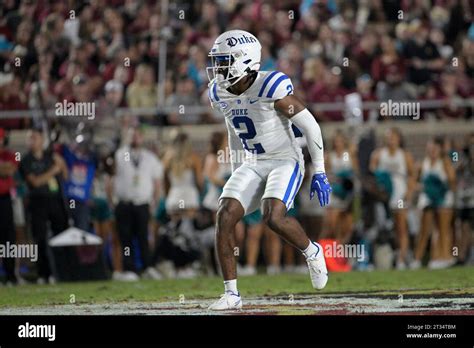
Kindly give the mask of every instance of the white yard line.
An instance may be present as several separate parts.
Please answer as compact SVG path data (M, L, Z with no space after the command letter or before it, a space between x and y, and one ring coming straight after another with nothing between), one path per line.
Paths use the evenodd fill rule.
M276 314L281 313L300 314L317 314L322 315L327 314L390 313L394 314L403 312L444 311L454 310L471 311L474 315L474 296L462 297L424 297L420 298L384 297L375 296L361 297L339 295L335 296L297 296L293 298L283 297L271 297L243 298L245 308L237 314ZM212 300L187 300L182 303L176 302L127 302L103 304L75 304L27 307L5 308L0 309L0 315L200 315L231 314L226 312L220 313L208 312L207 307Z

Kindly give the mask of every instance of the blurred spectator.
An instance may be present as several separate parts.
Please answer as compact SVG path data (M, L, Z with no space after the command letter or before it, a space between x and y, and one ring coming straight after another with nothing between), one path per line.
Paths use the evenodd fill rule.
M387 67L385 81L381 81L377 84L376 91L377 99L381 101L386 101L390 100L395 101L403 101L413 99L416 97L416 92L404 79L403 73L398 65L391 65ZM406 119L407 115L403 115L400 119ZM397 119L397 117L392 117L389 119Z
M65 192L68 202L72 218L76 227L85 231L89 231L91 223L90 214L90 203L92 191L92 186L96 168L96 160L94 155L89 148L91 139L87 139L87 134L78 134L71 146L62 145L62 154L67 166L69 174L68 178L65 183Z
M38 245L38 267L39 283L52 282L50 266L47 248L48 250L47 242L50 237L48 229L49 224L52 234L55 235L65 230L68 226L66 213L66 208L61 187L61 182L68 177L68 171L65 162L59 155L48 150L44 150L44 137L41 130L34 129L29 131L28 136L28 140L29 152L21 157L20 171L28 186L29 192L29 209L31 221L31 226L33 238Z
M463 118L466 112L465 108L459 106L455 103L462 101L462 96L459 89L458 81L457 75L453 69L449 69L441 74L440 78L440 82L438 92L435 99L440 99L445 101L447 107L440 108L437 112L439 118Z
M6 136L4 128L0 128L0 219L2 226L0 229L0 244L6 247L7 243L14 244L16 241L11 192L13 192L15 184L13 176L17 169L18 163L13 152L12 152L5 147L6 143ZM17 284L17 278L15 274L15 257L6 257L1 259L6 273L6 282L12 284Z
M20 5L18 9L8 13L6 17L7 24L10 29L15 32L20 23L25 20L31 22L29 23L34 23L34 16L37 8L37 4L35 0L21 0Z
M456 202L457 214L460 221L460 225L461 232L459 238L459 242L455 244L459 246L458 264L462 265L466 263L470 257L474 256L474 255L471 255L472 234L474 230L474 133L472 133L467 137L465 146L463 150L460 154L460 162L457 169L457 189Z
M428 267L434 269L450 267L454 262L452 254L453 232L452 225L455 185L455 174L449 158L443 154L443 138L436 137L427 144L426 155L422 162L419 176L422 189L418 202L418 208L422 209L421 226L415 250L415 259L411 265L411 268L419 268L428 243L431 237L432 244L430 261ZM434 221L436 221L437 232L433 237Z
M129 86L127 90L126 96L126 100L129 107L136 108L153 108L157 106L157 89L155 83L155 74L154 70L150 65L146 64L141 64L136 68L135 76L133 82Z
M461 52L466 64L466 73L470 79L474 79L474 23L473 23L470 28L467 37L464 38L462 42L462 50Z
M361 97L362 101L366 102L376 101L376 97L373 92L373 81L369 74L365 74L358 77L356 81L356 91ZM378 116L377 110L364 110L363 115L365 120L376 120Z
M124 107L125 107L124 94L124 85L120 82L116 80L109 80L105 85L104 89L105 95L96 102L97 107L96 116L94 120L95 128L94 135L106 140L110 147L110 150L115 149L125 137L122 133L129 125L130 119L130 115L126 114L118 115L118 109Z
M187 134L180 133L175 136L170 147L164 156L163 162L165 173L165 184L167 196L166 205L166 211L172 217L187 216L193 218L200 204L199 197L199 189L203 184L201 160L193 150Z
M354 49L353 55L355 60L358 64L360 68L361 72L367 73L371 73L371 68L373 64L374 59L376 59L379 53L377 49L377 36L375 32L367 30L367 32L362 35L358 44Z
M384 146L374 151L371 156L370 167L371 171L380 177L383 175L387 175L387 186L390 198L386 207L387 213L393 216L393 225L396 237L398 252L396 263L397 269L401 270L406 269L407 265L409 245L409 239L407 221L407 209L411 204L414 189L415 179L415 170L413 158L410 152L406 151L404 147L402 135L398 128L392 128L387 132Z
M35 67L33 73L37 75L32 83L30 87L30 92L28 102L29 109L53 109L57 100L63 96L68 98L72 93L71 88L64 82L58 81L55 86L51 75L52 61L52 54L39 55L40 66ZM68 77L68 82L72 83L72 79L76 72L72 76L72 68Z
M386 78L390 70L396 69L400 74L401 76L405 76L405 64L403 59L399 55L396 49L394 40L390 36L386 35L381 38L381 54L374 59L371 66L371 72L372 76L376 82L382 81L386 81Z
M356 157L353 149L349 147L348 139L341 131L337 131L333 137L331 149L326 154L325 167L333 189L326 215L328 232L332 235L326 236L335 239L340 243L344 244L350 242L353 226L353 218L352 205L354 197L354 178L358 171L357 166Z
M458 82L462 98L473 95L474 62L473 55L474 27L471 23L473 6L467 1L435 3L429 6L429 2L390 2L380 1L358 2L285 0L277 4L269 2L248 3L239 1L226 4L205 1L192 6L182 3L179 8L186 10L186 20L179 19L178 13L165 23L160 12L161 2L154 0L143 2L125 1L81 3L53 2L23 0L11 3L0 4L0 32L5 34L0 42L0 71L11 71L13 67L22 80L22 90L31 108L51 108L55 101L75 98L72 80L76 75L85 75L91 100L100 99L104 83L112 79L122 82L126 103L131 107L156 108L158 101L156 79L160 48L161 32L167 37L166 84L168 105L208 105L207 99L201 97L206 94L207 78L205 72L207 53L215 38L224 30L238 28L253 32L262 42L261 70L281 70L291 78L296 89L307 101L318 102L343 100L332 92L323 94L321 100L314 97L314 85L321 84L330 89L319 72L321 65L340 66L342 79L339 86L352 91L356 86L356 77L369 72L376 84L385 80L392 65L397 65L403 82L414 83L417 87L417 95L425 97L432 84L439 82L439 75L446 62L459 70ZM192 113L183 121L212 123L216 121L206 113ZM330 111L321 116L323 120L342 120L342 113ZM171 124L178 124L179 113L173 112L165 116ZM183 75L191 80L194 86L179 83ZM44 93L42 102L38 97L39 85ZM177 7L170 6L170 12L175 13ZM399 18L399 10L403 10L403 19ZM21 66L17 65L16 58L21 58ZM165 24L170 32L161 30ZM14 127L26 127L23 123ZM75 17L69 16L72 9Z
M225 155L228 154L228 141L227 134L220 132L214 132L211 136L208 153L205 156L203 169L204 183L206 193L203 199L203 206L211 211L215 214L217 212L218 204L218 200L225 183L231 174L231 170L230 157Z
M341 68L335 66L325 72L324 81L322 82L317 82L312 89L308 97L311 102L319 103L340 102L344 102L344 96L348 93L341 85ZM317 112L318 119L329 121L340 121L344 119L341 111L325 111L323 112Z
M143 132L140 128L130 129L131 140L130 144L119 148L115 154L116 172L114 179L114 192L118 200L115 212L117 227L122 247L125 252L123 256L123 268L130 281L138 279L136 267L134 263L134 256L136 252L133 242L134 237L137 237L140 250L141 261L143 266L143 276L158 280L160 275L150 264L150 253L148 239L148 224L150 216L150 212L154 212L160 196L160 183L163 177L163 166L153 153L143 148Z
M192 80L186 77L180 77L176 84L176 92L169 96L166 101L166 105L178 111L169 114L168 119L168 124L196 124L201 122L201 118L199 114L188 111L185 110L198 104L198 98L195 92L195 86Z
M122 280L126 281L130 279L128 275L123 273L122 256L124 249L121 248L112 211L114 202L113 197L113 178L112 174L113 156L104 156L98 161L98 165L93 182L91 212L91 217L96 234L102 238L104 242L104 251L108 251L109 244L111 251L110 253L112 273L112 279L117 280Z
M7 76L3 86L0 84L0 110L24 110L28 108L27 105L26 95L23 92L22 83L20 77L13 74ZM0 119L0 127L3 127L7 129L20 129L26 125L27 125L29 120L20 118L15 118L11 119Z
M440 54L436 46L429 40L429 26L425 23L414 24L416 27L413 34L412 39L409 40L404 48L404 54L408 62L408 79L417 85L421 85L432 79L434 75L440 72L445 63Z

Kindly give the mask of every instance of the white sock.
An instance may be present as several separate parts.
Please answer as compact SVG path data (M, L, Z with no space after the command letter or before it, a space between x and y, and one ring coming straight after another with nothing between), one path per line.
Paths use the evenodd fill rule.
M227 292L229 291L235 294L238 294L237 285L237 279L232 279L234 280L230 280L224 281L225 292Z
M309 240L309 244L307 248L303 250L302 251L302 252L306 259L307 258L317 253L319 249L318 248L314 243Z

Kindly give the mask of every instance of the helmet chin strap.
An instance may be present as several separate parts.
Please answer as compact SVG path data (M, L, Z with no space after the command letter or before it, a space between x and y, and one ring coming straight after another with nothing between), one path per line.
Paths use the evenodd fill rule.
M236 79L235 81L231 82L228 80L219 82L218 80L217 82L220 87L226 89L234 85L240 81L240 80L246 76L248 76L251 70L248 67L241 76L237 78Z

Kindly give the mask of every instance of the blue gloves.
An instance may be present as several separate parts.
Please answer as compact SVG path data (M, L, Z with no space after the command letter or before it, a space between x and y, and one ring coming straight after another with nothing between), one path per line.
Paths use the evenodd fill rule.
M312 200L315 192L317 192L318 198L321 206L326 206L329 202L329 195L332 189L325 173L318 173L313 175L311 184L310 193L310 199Z

